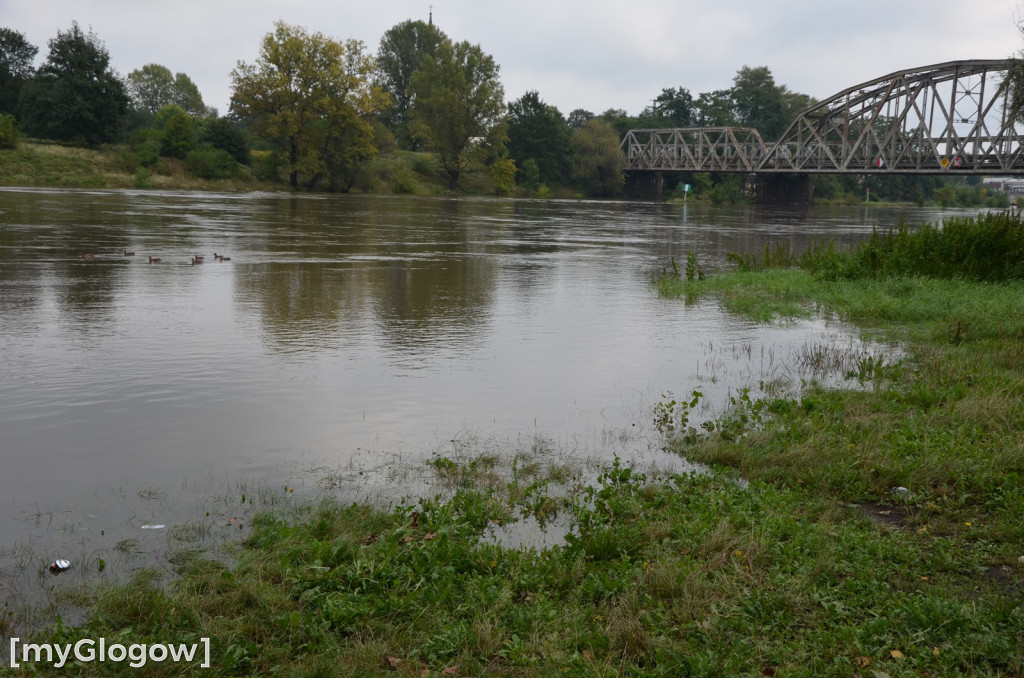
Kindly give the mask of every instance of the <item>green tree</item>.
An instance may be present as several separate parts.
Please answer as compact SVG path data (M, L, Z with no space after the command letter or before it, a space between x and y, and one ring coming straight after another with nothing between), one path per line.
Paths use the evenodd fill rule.
M193 117L216 117L216 109L207 106L204 102L198 86L184 73L175 73L172 90L172 102L180 106Z
M571 130L558 109L541 101L537 91L529 91L520 98L508 104L507 128L508 140L507 149L510 155L521 167L524 160L531 158L535 160L539 168L540 180L548 183L565 181L569 164Z
M388 96L377 87L371 86L369 79L374 67L374 59L365 54L363 42L355 40L341 42L317 33L310 34L305 29L277 22L274 32L265 36L257 62L253 64L239 63L231 75L233 84L232 113L249 124L253 133L274 146L285 156L289 170L289 184L298 187L300 173L313 183L330 173L330 162L338 155L333 145L368 141L373 153L372 127L365 118L378 112L388 104ZM350 126L354 129L338 129L336 125Z
M594 119L595 115L590 111L583 109L575 109L569 113L567 121L568 126L573 130L575 130L590 120Z
M694 105L694 120L695 126L704 127L710 127L731 126L737 124L733 111L734 104L731 90L717 90L706 93L701 93Z
M480 47L464 41L454 44L445 39L439 46L435 56L426 56L420 68L412 77L410 87L413 98L412 118L415 128L414 134L424 136L431 148L439 154L442 167L448 176L450 189L455 189L460 175L470 162L470 150L491 148L492 152L503 145L505 134L502 118L504 91L499 79L499 68L491 56L484 53Z
M492 174L492 178L495 188L496 195L511 195L515 189L515 177L517 169L513 160L506 156L498 159L491 166Z
M528 158L520 162L519 173L519 183L522 187L531 192L537 191L541 184L541 180L539 166L535 159Z
M784 86L782 86L783 94L783 112L785 123L784 127L788 127L803 110L817 103L816 99L808 95L790 91Z
M135 108L155 115L160 109L169 104L177 105L190 115L197 117L205 117L213 112L204 104L200 91L193 81L184 73L173 74L167 67L157 64L148 64L139 69L132 71L126 78L127 91Z
M8 113L0 113L0 149L12 149L17 148L19 138L19 134L16 122L14 116Z
M626 133L631 129L638 127L637 118L632 117L623 109L609 109L596 117L609 124L616 132L620 140L625 137Z
M33 61L38 51L37 47L29 43L23 34L8 28L0 27L0 113L17 114L18 103L21 91L24 86L31 78L33 74Z
M247 132L233 121L223 117L209 120L204 126L199 139L200 143L208 144L214 148L225 151L239 163L248 165L250 161L250 146Z
M135 108L146 111L154 115L164 106L172 102L170 93L173 83L173 77L171 71L165 67L158 64L148 64L139 69L133 70L126 78L126 85L127 91Z
M104 45L93 32L85 34L75 21L67 32L58 32L57 37L48 42L49 54L46 62L39 68L35 77L27 84L23 93L24 130L31 135L94 145L116 139L128 108L128 98L122 81L110 67L110 57Z
M625 180L623 172L623 159L619 147L620 136L608 122L596 119L586 123L576 130L571 142L573 165L573 176L578 186L588 195L606 197L617 195L621 190Z
M162 121L161 127L163 131L160 154L163 156L184 159L190 151L194 150L197 144L197 137L192 118L182 108L172 104L164 107L158 116Z
M653 108L638 122L645 127L681 128L693 126L694 100L690 92L681 86L677 88L663 88L661 93L655 98Z
M739 70L734 78L732 92L735 115L738 123L743 126L757 128L763 140L775 140L784 130L788 122L784 100L785 88L777 86L770 70L766 67L749 68L745 66Z
M408 128L408 119L412 101L409 86L414 73L418 70L425 57L435 55L438 46L448 38L444 33L432 25L419 21L408 20L389 29L381 38L377 54L376 78L382 89L391 96L392 105L385 114L385 121L403 148L413 148L415 144Z

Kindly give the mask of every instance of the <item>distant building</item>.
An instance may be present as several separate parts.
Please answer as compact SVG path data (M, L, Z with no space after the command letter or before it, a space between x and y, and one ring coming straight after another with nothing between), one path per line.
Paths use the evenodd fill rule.
M1015 195L1019 195L1024 194L1024 179L1018 178L1013 178L991 177L982 180L982 185L989 190L1003 192Z

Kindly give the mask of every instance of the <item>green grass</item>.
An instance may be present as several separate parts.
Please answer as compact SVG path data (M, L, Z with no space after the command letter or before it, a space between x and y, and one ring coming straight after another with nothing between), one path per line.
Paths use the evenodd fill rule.
M186 161L160 157L152 167L143 167L138 158L126 145L115 145L92 149L72 147L55 144L20 141L16 149L0 149L0 185L15 186L73 188L123 188L232 191L237 190L290 190L284 177L275 182L256 179L252 168L241 166L236 177L228 179L201 179L189 173ZM360 169L351 188L353 192L388 194L442 195L449 187L435 154L395 151L381 155ZM493 195L493 184L488 169L474 164L461 177L458 191L476 195Z
M102 636L128 642L193 642L204 635L214 639L214 675L442 675L446 669L458 675L744 675L853 676L862 664L891 675L1020 675L1024 614L1005 577L991 573L993 555L972 545L977 538L967 527L939 537L914 523L894 529L877 524L856 509L799 488L755 480L745 487L723 475L648 476L616 464L557 504L576 526L564 546L540 551L501 548L479 540L486 525L526 506L495 490L461 489L449 498L388 511L327 501L310 507L298 521L265 514L258 519L235 566L193 559L170 592L154 587L146 574L102 594L84 628L54 627L35 639L59 642ZM74 667L70 674L117 674L116 665ZM178 675L184 668L153 664L147 675Z
M52 626L34 639L66 642L101 636L131 642L193 642L204 635L212 638L213 670L166 665L147 666L148 675L195 675L802 676L1023 676L1024 672L1024 293L1024 282L879 274L822 279L807 269L773 269L660 280L661 293L691 298L713 297L730 309L775 322L796 315L835 314L902 348L892 356L860 361L860 389L807 388L797 397L735 397L734 407L697 432L682 420L689 403L665 402L653 415L670 448L713 469L708 475L666 475L613 464L591 478L530 453L509 462L465 444L458 455L429 462L442 492L391 509L326 501L305 507L296 515L272 510L259 515L235 562L229 565L194 557L182 560L178 580L162 589L145 572L129 583L98 590L89 620L81 627ZM555 529L569 525L563 544L541 550L504 548L485 538L490 526L528 519ZM70 675L114 675L129 669L110 664L73 667Z

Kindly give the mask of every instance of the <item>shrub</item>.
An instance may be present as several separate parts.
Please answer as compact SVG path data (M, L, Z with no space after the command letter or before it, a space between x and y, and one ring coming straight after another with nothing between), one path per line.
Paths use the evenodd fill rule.
M1003 212L982 214L975 218L955 218L947 220L941 227L925 224L913 232L902 217L896 228L883 232L874 231L869 240L859 246L851 253L840 255L834 249L809 251L801 259L801 266L821 277L830 278L883 277L893 275L927 276L942 278L959 277L989 282L1024 279L1024 223L1019 215Z
M196 137L191 118L186 114L178 114L170 117L164 130L161 147L161 155L177 158L186 158L189 152L196 147Z
M17 148L19 134L16 121L13 115L7 114L0 114L0 148L7 149L13 149Z
M237 165L235 160L229 152L206 145L188 153L186 160L186 170L193 176L203 179L226 179L234 177L237 172Z
M214 148L226 151L239 163L247 165L250 161L250 152L248 136L244 129L226 118L218 118L207 123L199 141L208 144Z
M272 151L263 150L251 151L251 165L254 177L259 180L276 182L280 180L280 169L283 165L282 158Z

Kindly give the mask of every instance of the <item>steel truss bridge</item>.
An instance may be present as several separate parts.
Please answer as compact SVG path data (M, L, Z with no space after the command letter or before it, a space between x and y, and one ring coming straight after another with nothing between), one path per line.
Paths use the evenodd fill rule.
M1024 125L1015 121L1006 77L1013 60L956 61L898 72L852 87L802 111L775 143L765 143L756 128L720 127L629 130L621 145L627 171L675 171L813 174L862 173L938 174L949 173L1024 175Z

